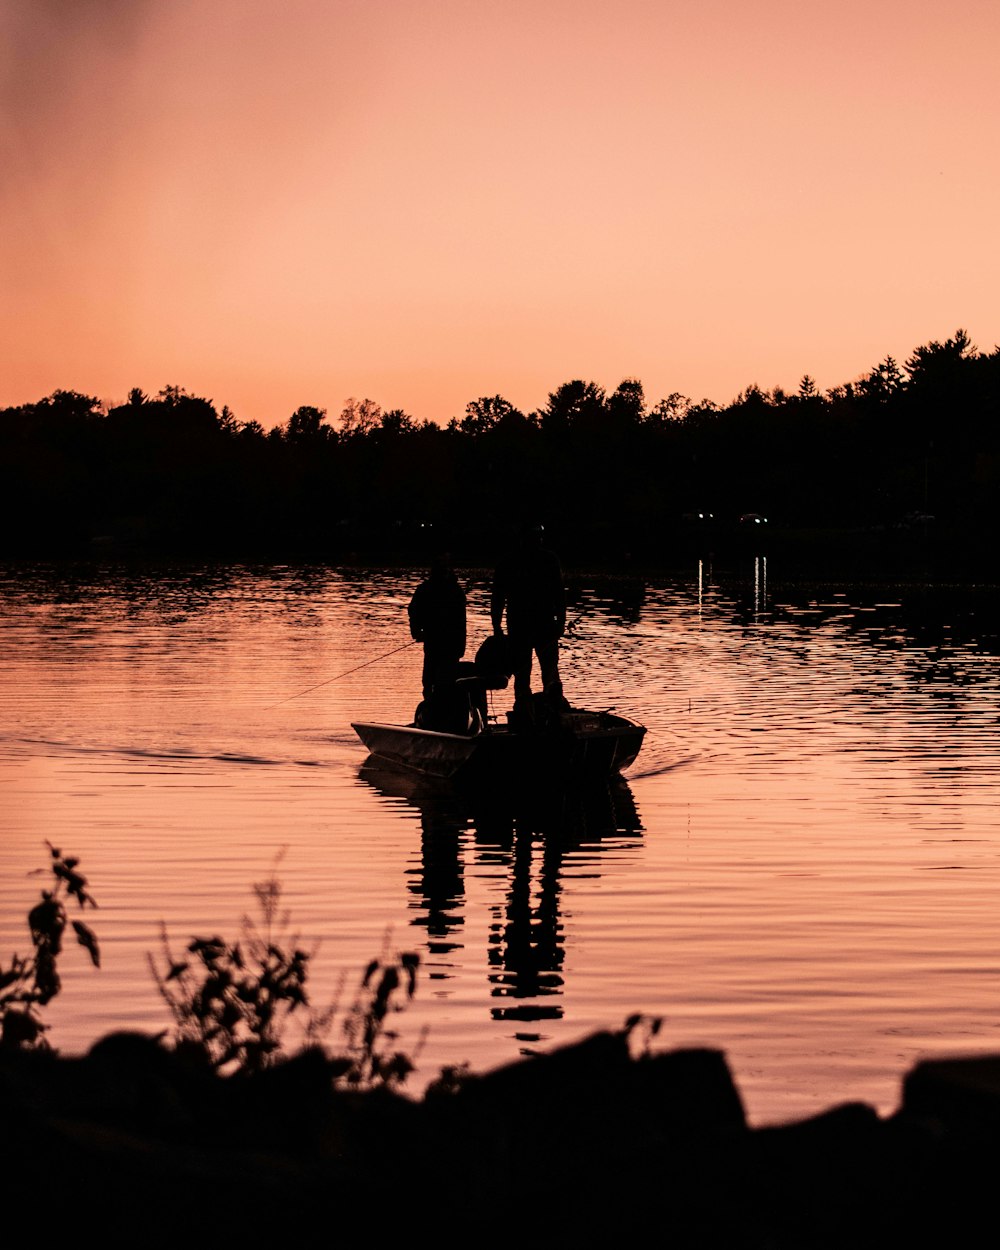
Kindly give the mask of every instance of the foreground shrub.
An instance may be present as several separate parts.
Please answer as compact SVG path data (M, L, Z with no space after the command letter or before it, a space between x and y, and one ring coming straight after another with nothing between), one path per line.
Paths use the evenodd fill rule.
M253 884L260 921L244 915L241 938L233 943L216 936L191 938L181 959L173 956L165 927L162 931L162 965L150 954L149 965L158 988L174 1019L173 1044L196 1051L217 1071L227 1074L253 1074L273 1064L291 1047L322 1046L337 1016L337 1003L317 1011L306 992L311 954L289 930L289 914L281 908L282 885L273 873L265 881ZM408 953L372 960L365 971L357 994L342 1023L343 1053L334 1056L332 1063L335 1078L354 1088L401 1085L413 1069L413 1058L393 1048L399 1037L388 1025L392 1014L403 1009L415 992L419 955Z

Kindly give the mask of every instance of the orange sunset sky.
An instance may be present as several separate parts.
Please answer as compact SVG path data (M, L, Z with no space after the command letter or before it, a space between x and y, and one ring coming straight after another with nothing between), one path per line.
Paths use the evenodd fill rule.
M626 376L641 378L650 403L673 391L725 403L749 383L793 389L808 371L824 389L963 326L983 351L1000 341L1000 163L998 159L1000 7L995 0L659 0L0 0L2 99L0 194L0 405L21 404L68 387L117 403L135 385L151 392L173 383L270 428L307 403L338 413L350 395L445 422L475 397L499 393L530 411L562 382L581 376L611 389Z

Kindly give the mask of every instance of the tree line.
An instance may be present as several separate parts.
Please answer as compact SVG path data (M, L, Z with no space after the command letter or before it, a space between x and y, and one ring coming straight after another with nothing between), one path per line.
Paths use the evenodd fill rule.
M150 396L134 388L124 404L109 406L79 392L59 390L39 401L0 410L0 507L4 515L4 551L59 554L121 546L178 553L252 555L422 555L434 541L468 560L489 554L499 537L525 520L542 521L559 537L562 549L577 556L661 555L701 526L723 535L748 513L788 530L844 530L932 523L967 536L990 529L1000 474L1000 348L981 353L961 328L950 338L918 347L902 365L889 356L856 380L822 392L807 374L794 393L750 385L725 406L675 393L649 405L640 380L627 378L611 393L592 381L572 380L555 389L541 408L526 414L500 395L477 398L447 424L416 420L400 408L384 411L372 399L351 399L333 421L322 407L302 406L270 431L175 385Z

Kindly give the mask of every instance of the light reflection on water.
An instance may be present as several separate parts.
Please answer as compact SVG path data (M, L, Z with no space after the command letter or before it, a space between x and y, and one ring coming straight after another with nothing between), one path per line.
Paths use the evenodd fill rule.
M317 949L312 980L319 996L349 998L360 969L384 947L420 950L424 966L416 1001L398 1021L403 1048L424 1041L414 1093L445 1064L466 1061L476 1070L622 1022L635 1011L664 1016L665 1045L711 1044L724 1050L755 1122L800 1116L852 1097L892 1110L904 1071L923 1054L1000 1048L1000 833L997 824L1000 681L994 593L949 587L782 586L779 571L759 560L722 577L704 563L673 579L577 578L562 668L574 703L616 709L650 728L628 780L593 797L567 796L543 805L459 795L368 766L350 720L409 718L419 690L420 653L407 643L405 607L419 572L277 568L10 570L0 581L0 669L5 693L0 762L4 800L0 849L0 956L25 947L23 917L41 882L25 875L44 860L44 838L79 856L101 908L91 919L105 954L100 973L75 949L64 956L64 992L49 1010L54 1044L73 1052L120 1023L159 1030L168 1024L145 963L164 922L177 948L192 935L233 934L276 855L294 928ZM487 575L466 573L473 644L489 632Z

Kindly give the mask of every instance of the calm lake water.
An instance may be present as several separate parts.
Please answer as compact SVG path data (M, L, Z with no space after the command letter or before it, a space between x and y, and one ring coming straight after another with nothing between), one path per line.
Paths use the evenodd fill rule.
M0 958L28 948L24 918L43 881L27 874L47 861L46 840L79 857L100 909L85 916L102 942L103 967L95 971L75 945L62 957L63 993L48 1009L52 1044L71 1054L120 1025L159 1031L170 1023L148 968L165 928L176 952L194 935L236 937L254 886L278 869L293 931L312 949L314 1001L349 1003L366 962L383 951L419 951L422 962L415 1002L396 1019L402 1048L419 1055L414 1094L446 1064L467 1062L476 1071L622 1024L635 1011L664 1018L658 1046L707 1045L724 1050L754 1124L797 1118L853 1098L893 1111L904 1073L920 1056L1000 1050L1000 650L994 590L952 586L788 584L760 558L723 572L699 563L669 578L570 576L572 627L562 654L566 692L577 706L613 707L649 726L644 748L625 782L591 797L568 795L539 806L477 802L368 767L351 719L409 720L419 692L421 654L408 640L405 608L420 571L308 567L24 568L0 570L0 662L5 704L0 740ZM472 648L489 633L487 572L464 571ZM510 706L506 691L493 699L499 716Z

